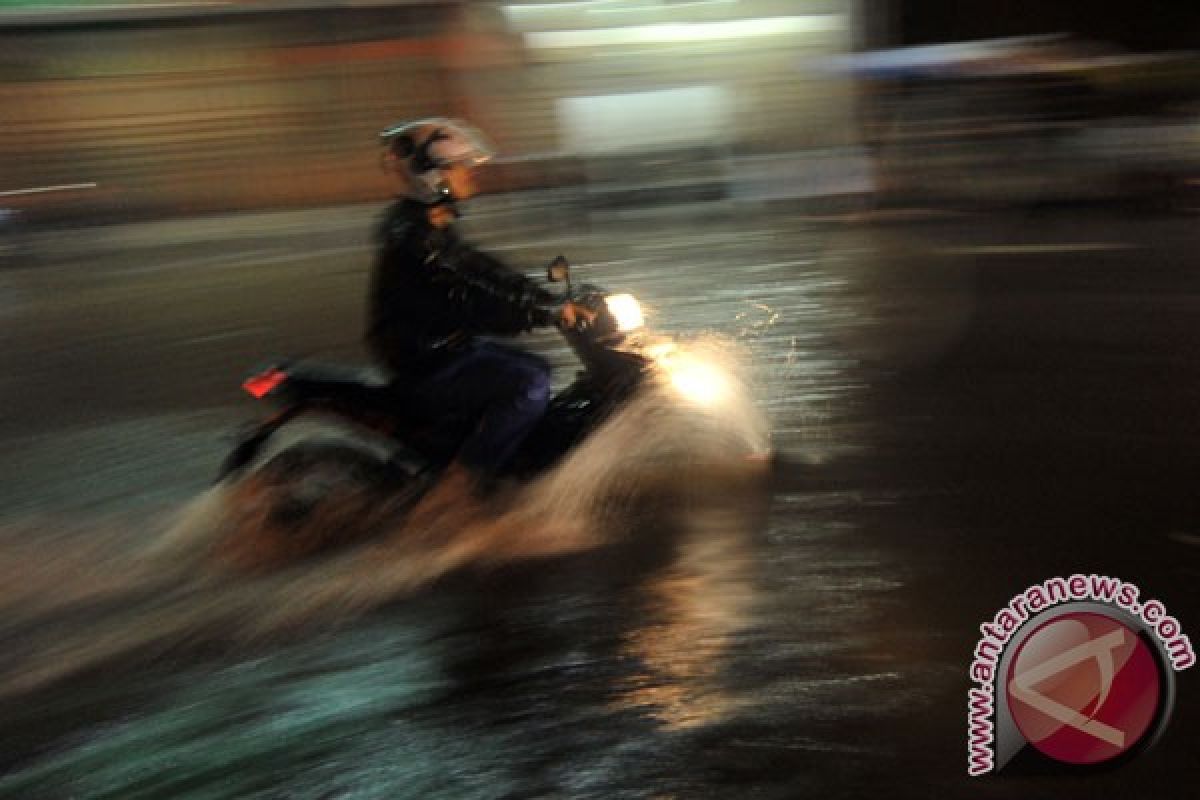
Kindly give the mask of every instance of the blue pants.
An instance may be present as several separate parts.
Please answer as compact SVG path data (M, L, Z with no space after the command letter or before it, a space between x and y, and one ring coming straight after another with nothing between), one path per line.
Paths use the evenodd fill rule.
M539 421L548 406L551 395L550 365L543 359L533 354L485 341L472 343L449 363L422 380L416 392L417 399L430 413L451 414L478 419L477 425L461 447L457 459L465 466L479 473L494 474L513 456L521 443Z

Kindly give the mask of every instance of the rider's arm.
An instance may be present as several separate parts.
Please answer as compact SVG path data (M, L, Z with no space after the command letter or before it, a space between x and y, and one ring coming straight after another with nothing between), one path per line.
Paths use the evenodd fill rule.
M434 281L441 286L459 313L462 326L473 333L511 335L527 331L533 328L555 324L561 316L561 301L529 279L511 270L495 259L466 245L459 244L452 253L453 263L435 273Z
M545 305L552 305L562 302L557 296L526 276L516 271L500 260L487 253L468 246L464 246L464 266L469 273L483 276L488 280L510 291L531 297L538 303Z

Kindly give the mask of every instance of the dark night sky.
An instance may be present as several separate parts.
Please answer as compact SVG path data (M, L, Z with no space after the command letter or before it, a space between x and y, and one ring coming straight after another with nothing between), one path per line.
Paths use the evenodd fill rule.
M1117 43L1133 50L1200 49L1200 0L1089 0L901 0L898 16L902 44L918 44L1052 32L1073 32L1083 36Z

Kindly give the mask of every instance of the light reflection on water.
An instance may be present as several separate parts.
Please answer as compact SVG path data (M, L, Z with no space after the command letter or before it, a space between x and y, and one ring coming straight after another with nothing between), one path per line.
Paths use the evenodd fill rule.
M658 721L668 731L699 727L726 719L746 701L724 685L723 674L730 648L737 646L737 635L754 616L753 548L744 513L714 510L692 514L682 527L687 536L675 562L651 575L638 590L644 604L643 621L626 635L618 657L640 664L642 668L619 683L613 706L640 711Z

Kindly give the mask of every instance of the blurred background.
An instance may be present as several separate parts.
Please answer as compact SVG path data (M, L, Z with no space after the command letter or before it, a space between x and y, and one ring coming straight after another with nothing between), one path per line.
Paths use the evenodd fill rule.
M387 192L375 161L375 134L389 121L436 114L468 118L491 135L503 156L493 188L512 191L605 183L606 188L668 187L711 199L730 190L740 159L851 146L849 84L802 69L801 60L846 51L857 31L852 3L716 0L686 2L589 2L496 4L468 2L244 3L8 6L2 19L5 189L84 185L39 199L38 215L112 219L374 200ZM637 160L654 155L655 165L609 164L609 157Z
M0 8L3 203L31 223L120 221L232 210L313 206L377 200L387 189L374 161L373 137L386 121L437 114L469 118L494 137L502 157L490 185L504 192L570 188L569 200L595 207L689 201L838 198L880 204L1001 205L1130 197L1160 207L1190 206L1200 154L1200 64L1194 52L1197 15L1184 4L1044 4L920 2L849 0L580 0L556 2L251 2L44 3L6 0Z
M1097 572L1137 583L1192 631L1200 624L1200 414L1200 228L1200 4L1180 0L1023 2L998 0L665 0L41 2L0 0L0 720L0 798L506 798L1171 797L1200 780L1200 685L1181 674L1175 716L1158 746L1118 770L1065 776L1035 765L980 782L965 778L967 665L982 623L1022 588L1056 575ZM346 586L312 567L254 581L184 560L163 578L130 568L186 511L200 520L233 430L261 412L238 388L246 371L277 355L362 364L363 300L373 256L372 227L391 190L378 165L377 133L392 121L427 115L462 116L487 132L500 154L462 222L473 240L530 274L564 252L582 280L639 296L652 329L733 342L781 461L764 491L743 502L720 490L681 506L641 508L597 535L613 548L549 560L524 528L502 531L477 565L340 625ZM554 331L525 337L568 380L576 364Z

